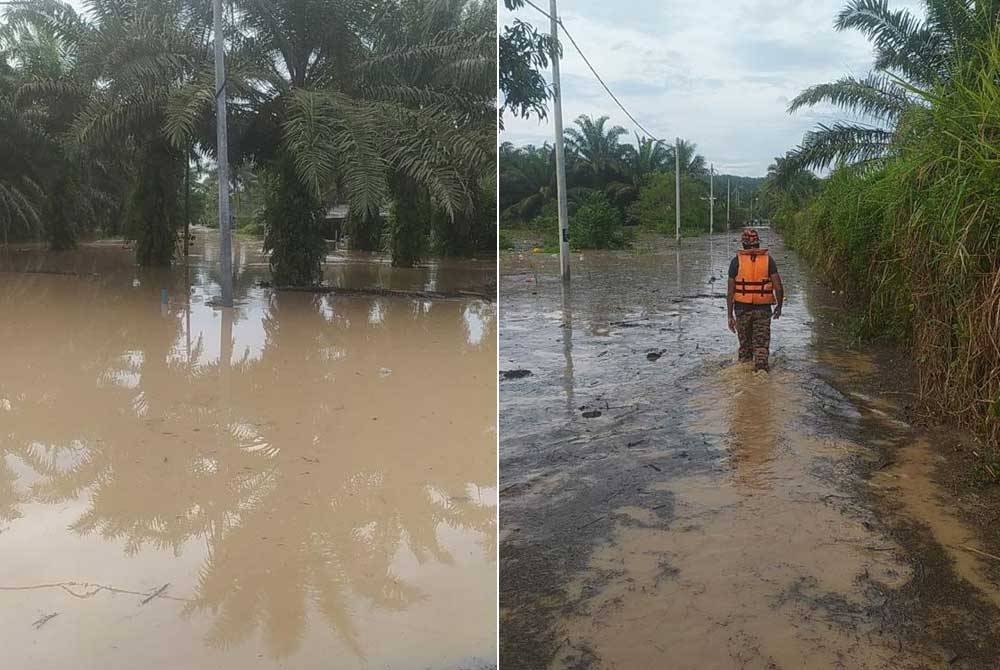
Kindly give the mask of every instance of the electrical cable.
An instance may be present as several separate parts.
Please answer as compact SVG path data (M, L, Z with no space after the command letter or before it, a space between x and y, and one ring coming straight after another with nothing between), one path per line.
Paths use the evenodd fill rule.
M627 117L641 130L650 138L654 141L670 144L667 140L661 139L644 127L632 114L612 91L591 63L577 43L560 18L556 17L555 21L560 26L574 48L584 62L603 88ZM552 15L543 10L530 0L524 0L524 2L546 17L552 20Z

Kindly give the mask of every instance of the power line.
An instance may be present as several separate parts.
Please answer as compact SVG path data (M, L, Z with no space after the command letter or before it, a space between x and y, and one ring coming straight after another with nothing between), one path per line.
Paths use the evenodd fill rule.
M627 117L652 140L659 142L667 143L666 140L658 138L641 124L629 111L611 90L583 52L560 18L556 16L555 20L569 39L572 45L584 62L603 88ZM553 21L553 16L539 7L530 0L524 0L524 2L549 19Z

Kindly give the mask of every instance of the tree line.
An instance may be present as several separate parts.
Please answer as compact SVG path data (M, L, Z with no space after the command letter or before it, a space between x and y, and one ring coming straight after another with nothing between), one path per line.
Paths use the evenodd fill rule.
M682 140L676 145L637 135L633 144L622 140L628 132L620 126L608 127L608 116L595 118L582 114L565 133L567 194L571 218L571 245L578 247L620 247L625 244L629 225L649 231L673 235L675 228L675 168L679 157L681 198L681 228L685 235L708 231L710 214L710 167L693 142ZM508 142L500 147L500 217L502 236L504 227L535 228L547 235L551 244L557 234L554 148L549 145L516 147ZM730 220L735 226L749 221L759 179L716 174L715 179L715 224L720 231L726 227L726 185L730 184Z
M891 8L886 0L853 0L837 15L836 29L860 31L872 42L875 58L870 74L809 87L792 101L789 112L825 102L849 112L851 119L820 125L806 135L801 144L773 164L763 190L787 239L819 268L822 275L851 294L863 312L858 335L893 339L908 345L915 361L922 401L938 417L946 417L985 436L994 449L1000 448L1000 230L1000 0L925 0L922 15ZM811 170L828 168L830 173L819 179Z
M230 158L236 177L251 175L260 195L254 209L277 285L305 285L319 282L326 249L321 224L328 205L337 202L350 204L348 232L358 248L390 250L396 265L410 265L429 250L452 254L488 253L495 241L496 4L493 0L235 0L227 5L225 25ZM191 207L192 163L215 155L215 94L210 3L175 0L86 0L84 13L58 0L30 0L11 6L0 20L0 137L6 150L0 160L0 241L44 238L53 249L66 249L90 235L123 235L134 242L139 265L168 265L176 255L179 230Z

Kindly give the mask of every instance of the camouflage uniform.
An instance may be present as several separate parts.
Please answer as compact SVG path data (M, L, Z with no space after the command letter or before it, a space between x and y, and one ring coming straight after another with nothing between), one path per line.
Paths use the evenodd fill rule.
M757 370L769 370L769 348L772 316L770 306L764 308L745 308L735 313L737 335L739 340L739 361L744 362L754 362Z

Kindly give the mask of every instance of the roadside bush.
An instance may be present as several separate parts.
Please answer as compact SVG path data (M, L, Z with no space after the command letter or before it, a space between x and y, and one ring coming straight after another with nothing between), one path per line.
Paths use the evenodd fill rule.
M603 193L594 193L577 208L571 220L569 228L571 247L583 249L619 249L625 247L625 237L620 212L611 205Z
M676 226L675 177L673 173L659 173L650 176L647 185L640 191L638 199L628 207L628 216L646 230L673 236ZM687 235L708 232L709 210L707 199L709 194L707 185L697 178L682 174L681 179L681 225L682 233ZM725 226L723 217L718 220L720 229Z
M501 250L507 250L505 251L513 250L515 246L514 242L505 231L499 231L498 236L498 248Z

